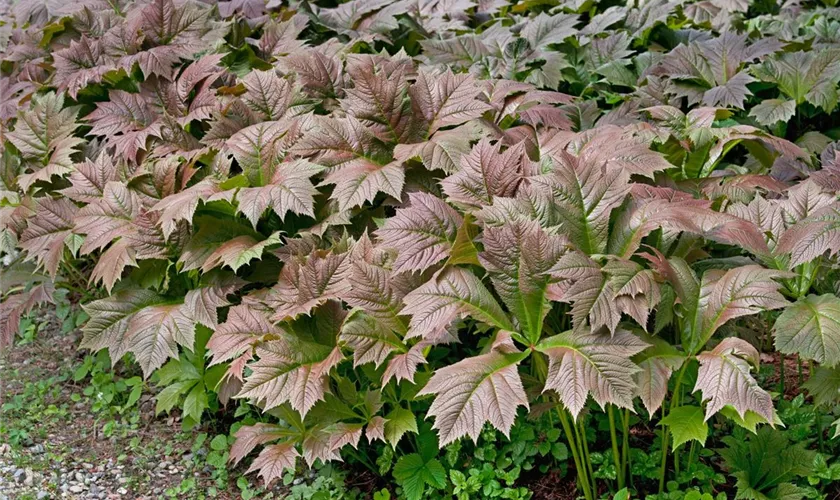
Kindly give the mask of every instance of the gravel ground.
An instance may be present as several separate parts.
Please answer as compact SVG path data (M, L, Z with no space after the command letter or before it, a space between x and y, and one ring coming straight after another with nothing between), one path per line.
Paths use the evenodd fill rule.
M31 342L16 346L0 357L0 500L40 500L49 498L100 499L201 498L211 489L217 498L240 498L239 490L234 484L242 471L231 472L229 481L217 481L220 474L227 475L227 471L220 472L206 463L209 441L196 447L196 438L201 432L211 436L224 430L199 429L183 432L178 417L155 416L153 395L145 394L127 414L115 415L91 410L91 397L83 394L90 381L73 382L72 373L82 362L85 353L78 351L79 333L61 334L56 321L48 314L39 321L45 324ZM179 489L186 479L193 485L186 491ZM257 482L250 478L248 483L257 490ZM113 426L109 433L102 432L107 425Z

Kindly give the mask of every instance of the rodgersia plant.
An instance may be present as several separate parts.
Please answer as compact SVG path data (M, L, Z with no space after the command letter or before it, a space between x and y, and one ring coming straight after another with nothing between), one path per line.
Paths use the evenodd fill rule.
M160 382L159 411L180 407L192 424L236 400L257 406L265 418L238 429L231 457L236 464L260 448L249 468L270 483L302 459L309 464L350 456L373 469L364 447L380 441L397 450L423 419L431 420L441 447L467 436L476 441L487 422L507 436L515 421L534 410L555 412L573 457L580 490L588 500L601 494L592 472L585 422L599 409L607 413L617 489L631 486L628 458L631 412L661 426L661 492L671 449L704 442L715 414L745 428L778 424L771 394L754 378L763 346L742 322L772 335L775 349L815 363L811 389L824 405L836 400L840 341L840 302L833 287L838 238L838 146L828 134L786 125L794 116L812 116L836 125L838 51L830 14L818 10L802 33L779 29L771 36L743 26L744 9L730 2L650 3L636 7L561 4L553 9L500 2L348 2L333 8L298 2L150 2L17 3L2 34L0 252L15 263L4 272L3 342L10 343L21 314L50 299L55 285L74 290L88 315L82 348L108 350L113 363L129 358ZM433 460L427 448L410 460Z

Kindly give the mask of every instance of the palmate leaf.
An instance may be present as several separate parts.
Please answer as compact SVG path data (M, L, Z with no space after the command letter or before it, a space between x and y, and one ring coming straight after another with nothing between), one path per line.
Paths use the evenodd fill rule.
M108 144L113 145L117 156L123 157L130 161L135 159L139 150L146 150L149 137L160 137L161 131L161 122L154 110L143 98L140 94L129 93L122 90L109 90L109 100L97 103L97 108L85 118L91 122L93 126L89 134L97 136L104 136Z
M303 263L296 259L286 262L282 270L277 284L268 291L265 300L266 305L273 311L272 320L279 321L290 319L302 314L309 314L313 308L330 300L337 300L346 293L350 285L346 280L350 269L350 260L347 253L329 253L317 252L310 255Z
M76 117L79 107L65 107L63 94L56 94L51 92L33 99L29 110L19 110L14 131L8 133L7 138L19 152L23 167L27 172L18 177L17 182L22 190L27 191L37 181L49 182L53 176L63 176L73 171L73 162L71 157L76 151L76 147L85 141L72 135L77 128Z
M294 472L295 466L296 458L300 456L293 442L287 441L288 442L266 446L254 460L246 472L247 473L258 471L258 476L263 478L265 486L268 487L272 484L274 480L281 478L284 471L288 470Z
M428 137L442 127L461 124L469 120L480 116L491 107L476 98L482 92L472 75L462 74L454 74L448 69L441 73L425 69L420 69L416 82L408 89L415 116L423 118Z
M201 203L206 203L224 200L230 202L236 191L223 189L218 181L211 179L205 179L182 191L165 197L150 209L154 211L160 211L160 223L164 236L168 239L177 228L180 221L192 223L195 212Z
M355 423L346 423L340 422L317 428L304 439L303 444L304 459L311 468L317 460L324 462L335 460L342 461L338 451L347 444L356 449L362 434L363 424Z
M805 498L806 490L795 486L791 481L798 477L811 474L814 468L816 452L806 449L804 443L791 443L784 432L764 427L747 440L729 436L722 438L727 446L719 451L724 460L726 467L737 480L737 498L770 498L789 500Z
M83 162L74 165L75 169L70 175L68 179L72 183L70 187L61 190L62 194L72 200L81 203L92 203L103 197L105 186L109 181L117 181L120 169L112 162L111 157L103 152L93 161L87 159Z
M410 144L397 144L394 150L395 161L402 162L417 158L429 171L439 169L447 173L453 173L458 170L464 156L470 152L470 141L481 137L476 128L467 124L462 126L436 132L428 141Z
M253 425L243 425L234 433L235 441L231 448L229 460L235 465L237 464L258 446L278 439L288 435L282 428L274 424L262 423L258 423Z
M117 238L127 236L132 230L132 222L139 217L142 202L137 193L129 189L125 183L113 181L106 184L101 198L79 210L75 222L75 233L87 235L81 249L81 254L87 254L104 247Z
M434 428L438 430L441 447L466 435L476 441L486 421L508 436L515 419L518 406L528 407L528 400L517 370L518 363L527 357L528 353L522 353L515 349L508 334L499 332L492 352L463 360L447 367L439 368L418 395L435 394L435 398L427 414L435 417Z
M93 350L108 349L113 364L115 364L130 350L129 327L134 316L146 307L163 303L165 299L153 291L141 289L127 289L121 290L106 298L94 301L82 307L91 318L83 328L83 339L80 347Z
M74 220L78 208L70 200L63 198L42 197L38 199L35 216L29 219L27 228L21 236L20 248L27 252L27 260L34 260L54 278L64 255L64 251L68 238L72 238L72 230L75 225Z
M536 350L547 355L549 359L548 373L544 390L553 390L557 392L562 402L576 419L582 410L590 393L594 399L602 408L608 403L625 408L632 408L632 402L636 392L636 387L633 377L641 369L629 359L647 348L648 344L635 335L625 330L619 329L613 334L603 330L598 332L581 334L570 331L545 339L536 346Z
M671 409L667 416L660 420L660 425L667 426L669 432L672 438L672 451L676 451L679 446L692 440L699 442L701 446L705 445L709 430L707 422L704 419L702 408L696 406L686 405Z
M405 274L397 276L386 264L386 259L390 259L390 253L374 249L366 232L353 249L352 262L348 278L350 286L341 298L350 306L361 309L367 315L375 319L385 327L402 335L408 330L408 320L400 313L403 306L402 299L409 290L420 283L420 278Z
M789 303L778 291L780 285L774 280L784 276L779 272L752 265L735 268L725 272L719 271L709 271L704 274L700 294L701 307L703 308L703 333L698 345L703 345L719 327L731 319L754 314L762 310L785 308Z
M183 265L183 271L203 268L207 265L207 270L220 263L219 258L225 256L219 250L224 245L235 240L233 244L226 246L228 250L245 252L250 246L259 246L260 242L266 240L261 234L255 231L246 223L230 219L221 219L208 215L203 215L195 218L195 223L199 229L190 238L184 247L178 262ZM235 253L226 257L233 262L237 259Z
M753 411L771 423L776 420L771 396L761 388L751 374L751 366L758 367L759 355L755 348L744 340L730 337L725 339L712 350L696 355L700 365L696 384L692 392L701 391L703 400L707 402L705 414L706 421L728 404L733 406L742 419L748 411Z
M253 259L261 259L263 253L267 247L283 243L278 232L276 232L266 238L262 239L258 239L249 235L242 235L224 242L215 249L212 253L208 255L202 266L202 271L207 272L217 266L226 266L231 268L235 272L241 267L248 264Z
M452 202L468 206L480 207L493 204L494 198L499 197L513 197L524 176L522 161L525 154L524 148L520 145L509 148L502 153L500 151L501 144L497 143L493 146L488 139L483 139L474 146L469 154L462 157L460 170L442 181L441 184L444 192Z
M313 162L330 168L322 184L335 184L331 198L338 202L339 210L343 211L373 200L378 192L383 192L399 199L401 195L405 178L405 172L399 164L391 161L390 153L358 119L351 117L341 119L335 118L318 118L313 128L291 150L296 154L311 157Z
M521 331L529 341L535 342L541 337L543 321L550 307L546 290L551 280L547 273L558 260L565 249L565 240L557 236L548 234L534 221L512 221L509 225L498 227L489 227L484 230L483 237L484 250L479 256L482 263L489 272L495 289L519 323Z
M777 252L790 254L791 258L790 265L792 267L815 259L826 252L834 254L840 251L840 208L835 204L816 211L808 217L798 222L787 230L780 238L777 248Z
M5 295L0 306L0 348L7 349L13 344L16 335L20 329L21 318L26 314L31 312L35 307L55 303L54 295L55 287L49 280L35 285L29 289L16 293ZM4 273L0 276L4 279L8 279L4 268Z
M447 267L436 273L428 282L412 291L403 299L405 306L401 313L411 315L410 328L405 338L419 337L434 339L442 335L454 320L461 316L468 316L503 330L514 331L513 326L504 312L487 289L473 273L465 269L453 267Z
M806 101L822 109L828 113L832 112L838 101L837 84L840 79L840 52L827 50L808 52L801 51L795 52L785 52L776 57L767 58L761 65L754 67L754 72L761 80L774 83L778 86L779 90L793 102L793 107Z
M195 322L181 304L159 304L145 307L134 314L128 324L128 330L125 335L129 351L134 354L143 371L145 377L149 377L153 371L162 366L168 358L178 358L178 344L192 351L195 338Z
M774 99L766 99L759 104L753 107L750 111L749 116L753 117L762 125L767 126L771 126L779 122L786 122L796 114L796 102L792 100Z
M610 332L614 332L620 320L621 312L616 297L618 293L615 284L596 262L579 252L570 252L563 256L548 272L554 277L565 281L560 285L567 285L557 290L552 290L552 300L573 303L571 314L575 331L583 332L590 328L596 330L605 326Z
M417 123L412 120L410 101L407 94L408 86L408 74L413 68L408 58L381 59L371 55L359 55L348 61L347 71L352 78L354 86L346 90L347 98L342 106L351 114L370 127L376 137L385 142L394 143L406 143L422 137L417 137Z
M249 73L241 80L246 90L242 100L265 121L272 121L282 119L292 104L295 93L291 83L287 80L282 78L273 70L262 71L254 70Z
M238 305L231 308L228 313L227 321L217 327L207 344L207 348L212 354L211 364L217 364L237 358L257 344L269 339L276 338L285 334L284 330L270 322L265 312L248 305Z
M341 331L340 338L353 352L354 366L372 362L377 367L384 363L392 352L406 352L408 349L393 330L373 317L359 311L351 314L346 321Z
M93 39L83 35L78 41L71 40L68 48L57 51L53 54L55 69L53 80L60 90L66 90L71 97L76 98L79 91L93 83L99 83L107 72L112 70L115 66L112 60L106 55L101 40Z
M380 247L397 250L397 257L393 264L393 270L397 273L408 271L422 271L436 264L448 256L456 237L458 229L462 224L463 218L441 199L427 193L409 193L409 204L407 208L398 209L395 216L387 219L383 227L376 231Z
M554 154L554 172L534 178L539 189L543 189L552 195L563 220L562 230L576 248L587 255L603 253L607 244L609 229L609 220L612 210L621 204L630 190L629 175L625 169L605 169L601 163L584 161L564 151Z
M651 346L635 357L633 361L642 369L635 375L639 395L647 411L652 417L661 406L668 392L668 383L674 370L679 369L685 360L686 356L660 337L656 336L643 337Z
M238 211L244 213L251 222L255 228L260 218L267 208L271 208L282 220L288 212L314 217L314 197L318 192L311 183L310 178L322 171L323 167L301 160L283 163L276 166L272 178L262 187L241 188L237 193L238 205Z
M285 154L283 139L288 131L290 123L286 121L271 121L258 123L243 129L232 135L226 144L227 149L232 152L239 165L249 182L253 186L263 186L272 178L276 168Z
M840 398L840 368L826 368L817 366L802 387L805 388L812 397L816 406L833 406Z
M826 367L833 367L840 363L840 298L831 294L826 294L821 296L809 295L788 306L776 320L773 330L777 351L787 354L797 354L803 358L813 360Z
M384 440L390 444L394 450L402 437L409 432L418 433L417 418L412 411L402 408L396 408L388 414L385 420L384 427Z
M320 400L324 398L325 380L331 370L342 360L341 349L296 339L270 340L256 348L256 354L259 360L248 365L252 372L246 379L243 388L236 398L249 398L266 411L287 402L303 416Z

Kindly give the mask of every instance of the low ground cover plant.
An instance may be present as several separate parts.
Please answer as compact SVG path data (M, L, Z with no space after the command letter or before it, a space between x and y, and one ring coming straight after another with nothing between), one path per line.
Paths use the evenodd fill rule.
M178 412L186 429L211 419L236 419L230 462L244 462L268 483L341 459L379 478L378 498L431 496L527 498L541 477L571 477L573 494L586 498L826 498L840 479L834 436L840 429L840 307L837 254L840 249L839 9L830 2L704 1L688 2L379 1L317 2L152 0L145 2L18 2L3 15L0 104L0 253L3 257L2 343L12 344L22 317L63 290L83 307L83 349L106 350L111 362L137 363L156 390L157 412Z

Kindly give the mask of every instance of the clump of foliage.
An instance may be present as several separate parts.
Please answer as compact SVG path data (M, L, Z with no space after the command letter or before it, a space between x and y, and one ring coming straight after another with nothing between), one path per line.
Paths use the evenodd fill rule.
M299 467L348 458L380 474L390 473L407 499L446 489L461 497L487 492L519 499L518 473L507 463L446 471L438 450L467 437L478 442L488 423L507 439L529 412L541 425L543 467L573 467L580 493L589 500L610 491L665 494L665 484L682 469L717 479L700 449L709 439L709 420L759 433L748 440L727 440L723 458L744 498L805 495L793 482L817 469L750 461L749 455L787 440L768 428L782 425L772 394L756 377L763 352L774 350L809 362L813 372L808 388L818 404L831 408L840 396L840 301L835 287L840 236L840 150L837 109L840 54L838 8L814 2L781 5L765 2L525 2L218 2L152 0L141 2L18 2L2 27L0 251L11 263L3 277L2 340L9 344L27 310L53 300L56 286L74 293L88 316L81 348L107 350L111 361L132 360L159 386L158 412L180 408L186 427L241 403L237 418L258 407L260 419L238 427L229 459L237 464L259 448L249 467L268 483ZM653 468L638 464L631 452L631 424L652 428L660 453ZM520 449L515 468L539 465ZM603 422L603 434L590 435L592 421Z

